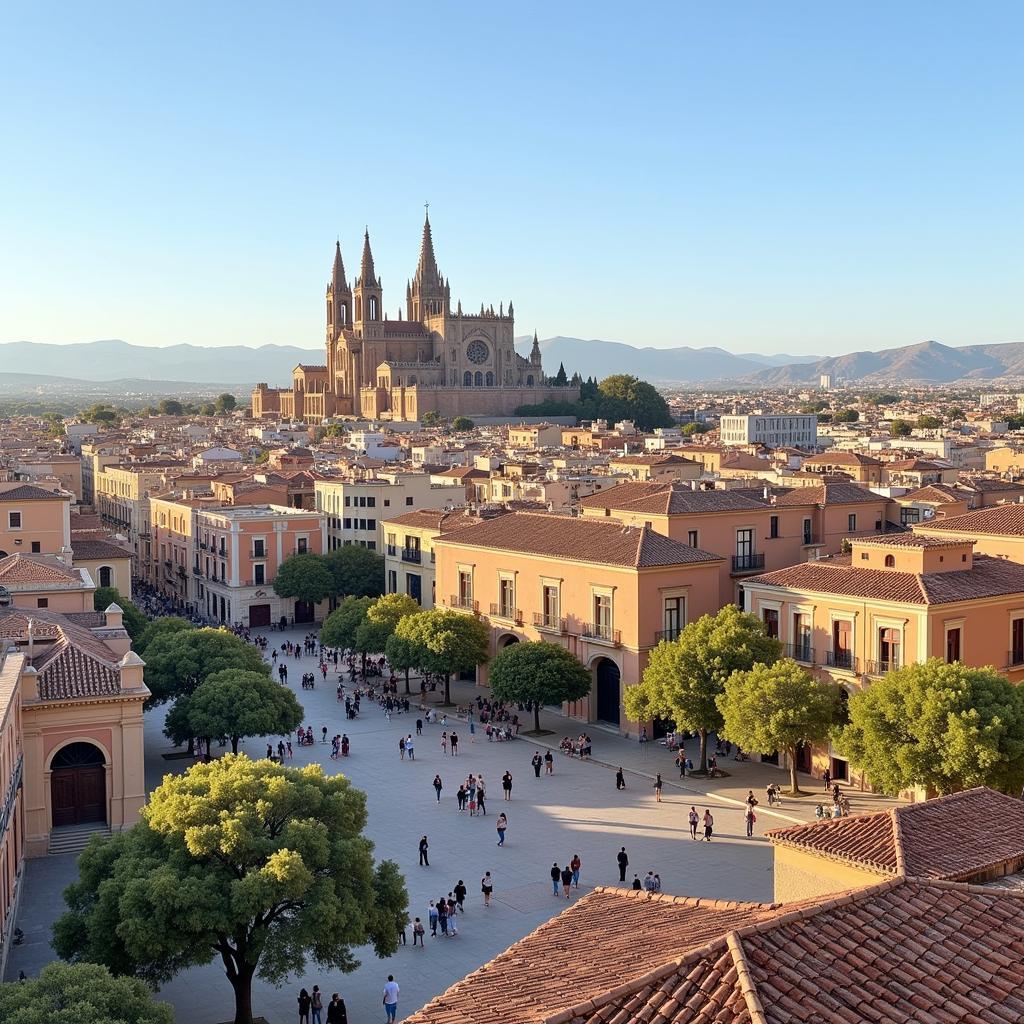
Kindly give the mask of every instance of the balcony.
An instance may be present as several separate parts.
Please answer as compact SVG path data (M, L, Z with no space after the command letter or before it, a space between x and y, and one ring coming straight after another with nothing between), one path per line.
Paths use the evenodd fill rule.
M616 647L621 645L621 631L605 624L599 623L588 623L582 628L581 635L584 639L595 642L606 643Z
M748 553L746 554L739 554L732 556L732 573L760 571L764 568L764 553Z
M458 609L468 611L475 613L479 612L479 603L469 598L465 598L458 595L451 595L449 601L449 608Z
M1024 667L1024 649L1020 649L1020 650L1008 652L1007 663L1007 668L1013 668Z
M809 642L784 643L784 652L785 656L799 662L807 664L816 664L815 651Z
M899 669L901 666L898 659L885 660L867 661L865 670L867 675L874 676L884 676L889 672Z
M412 549L404 548L401 553L401 559L403 562L407 562L420 565L422 558L420 549Z
M857 660L851 651L847 650L827 650L825 656L825 663L827 667L856 673L858 671Z
M541 631L545 631L563 635L567 633L567 620L554 615L550 615L545 613L533 612L533 623L534 627Z
M498 618L514 622L518 625L522 625L523 620L522 611L510 606L505 606L495 603L491 603L489 613L491 617Z
M655 632L655 640L656 644L664 641L671 642L677 640L682 631L682 627L676 627Z

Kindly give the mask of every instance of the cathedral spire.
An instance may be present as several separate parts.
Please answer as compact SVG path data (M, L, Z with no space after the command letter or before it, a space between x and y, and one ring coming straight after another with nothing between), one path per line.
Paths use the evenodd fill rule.
M364 242L361 261L360 282L364 287L377 287L378 283L375 274L374 264L367 227L364 233Z
M441 281L434 250L431 227L429 220L429 215L427 211L424 221L419 262L417 267L416 276L421 285L434 285Z
M541 356L537 332L535 329L530 357L530 362L535 365L540 365L542 357Z
M333 266L332 275L332 289L335 294L348 291L348 285L345 278L345 271L340 246L340 238L336 243L336 249Z

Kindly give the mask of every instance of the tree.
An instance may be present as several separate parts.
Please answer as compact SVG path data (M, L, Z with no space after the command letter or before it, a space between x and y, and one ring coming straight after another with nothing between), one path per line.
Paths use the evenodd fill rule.
M965 419L965 413L963 408L958 406L952 406L946 410L946 416L950 421L961 420Z
M376 552L357 545L347 545L333 551L325 556L325 561L334 578L334 588L333 592L335 596L377 597L383 594L385 587L385 577L384 558Z
M110 604L117 604L122 610L122 621L125 629L133 640L145 630L151 621L135 604L122 596L117 588L111 587L98 587L94 593L94 611L104 611Z
M888 393L884 392L874 396L871 400L874 405L879 406L891 405L897 403L899 400L899 396L894 393Z
M173 616L167 616L151 620L140 634L134 638L132 646L136 653L142 656L151 642L158 636L195 628L188 620Z
M365 617L356 630L355 649L363 653L375 653L386 652L388 643L399 621L405 616L418 613L421 609L418 603L408 595L396 593L382 596L369 605ZM407 668L406 670L406 693L410 693ZM396 664L392 663L392 667L399 668Z
M708 432L709 428L705 422L693 421L683 425L681 429L682 435L687 437Z
M99 964L51 962L44 967L36 979L0 984L0 1019L7 1024L38 1024L44 1020L48 1024L175 1024L172 1006L163 1002L155 1002L151 991L145 983L134 978L114 977L106 967Z
M533 702L535 732L540 732L539 710L541 705L559 705L563 702L582 699L590 693L592 685L590 673L565 647L545 642L521 642L507 646L496 655L491 665L489 676L493 695L500 700L519 703Z
M934 415L920 414L917 420L917 427L924 429L935 429L940 428L943 424L942 419Z
M560 362L559 367L553 382L555 386L564 387L568 385L568 380L564 366L564 364Z
M598 386L599 397L607 403L606 418L616 420L626 418L631 420L642 430L671 426L674 421L665 399L652 385L629 374L617 374L605 378Z
M218 414L224 414L229 413L235 410L237 406L237 401L234 395L227 393L218 394L214 404L215 410Z
M428 410L421 418L422 425L426 427L431 427L437 425L440 418L436 411L432 410Z
M833 416L833 421L839 423L851 423L859 421L860 415L857 410L847 408L835 412Z
M451 422L452 429L456 431L468 431L474 429L474 424L472 420L465 416L456 416Z
M449 609L436 608L405 617L397 625L395 635L408 642L415 656L414 664L421 669L444 676L444 703L450 704L450 678L452 674L472 670L488 660L489 630L476 616Z
M405 684L405 692L410 694L409 673L411 669L420 668L418 659L420 652L418 647L394 632L387 639L384 649L388 664L395 670L404 672Z
M911 425L903 419L893 419L890 424L890 435L893 437L902 437L909 436L912 430Z
M303 553L290 556L280 565L273 583L273 589L278 596L316 604L335 594L335 579L323 556L311 553Z
M1024 780L1024 691L991 667L978 668L932 659L895 670L849 698L849 723L839 736L838 746L851 761L866 772L873 786L890 795L917 786L943 793L983 785L1017 793Z
M54 946L62 958L105 963L114 973L133 974L152 984L164 983L181 971L219 958L235 993L235 1024L252 1023L251 985L254 974L278 986L312 960L322 968L349 972L359 966L352 949L370 942L379 957L395 953L398 931L408 920L405 884L393 861L374 863L372 843L361 833L366 823L366 799L342 774L326 778L319 764L296 769L239 755L228 755L213 762L196 764L183 775L168 775L151 796L138 825L105 840L94 839L79 858L79 879L64 892L68 910L54 925Z
M723 692L726 681L734 671L750 670L757 663L772 664L780 657L780 643L768 636L761 620L730 603L713 616L705 615L683 628L677 639L660 643L650 654L641 682L624 690L624 704L628 714L639 722L658 717L673 720L677 728L697 732L700 738L700 772L707 771L707 734L722 727L722 717L715 700Z
M793 795L800 795L797 770L798 751L801 744L824 742L841 714L841 694L838 684L818 681L791 659L783 659L771 665L757 663L750 670L735 672L726 680L723 693L718 696L716 703L723 720L722 736L745 750L766 753L778 750L785 752L789 758L791 791Z
M181 402L174 399L164 399L159 402L158 407L159 412L164 415L174 416L178 416L182 415L184 410Z
M373 602L373 598L349 596L340 603L337 609L329 614L324 623L320 633L320 642L328 647L357 649L357 634L366 617L367 611ZM365 650L363 656L365 668Z

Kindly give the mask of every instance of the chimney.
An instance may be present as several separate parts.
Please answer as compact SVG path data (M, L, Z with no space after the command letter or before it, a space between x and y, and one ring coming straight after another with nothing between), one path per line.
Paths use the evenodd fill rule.
M21 702L38 701L39 697L38 674L36 669L30 664L26 664L21 674Z
M105 621L106 628L123 628L123 609L115 603L111 603L104 611Z
M144 687L143 670L146 663L134 652L129 650L117 664L120 671L120 682L122 691L127 690L136 690Z

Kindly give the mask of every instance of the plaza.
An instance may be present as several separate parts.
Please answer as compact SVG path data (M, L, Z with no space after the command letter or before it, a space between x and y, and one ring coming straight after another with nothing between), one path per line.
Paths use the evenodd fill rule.
M629 859L626 884L654 869L666 893L736 900L772 900L772 852L760 835L766 829L813 816L813 799L770 813L765 806L762 778L783 778L776 768L737 763L733 777L715 781L723 793L701 793L702 780L678 780L671 753L654 743L650 749L593 728L594 761L582 762L555 752L554 775L535 778L529 761L540 747L528 738L489 743L479 723L472 738L467 723L450 718L446 727L424 723L422 736L414 735L419 696L412 697L412 712L387 718L376 703L363 699L359 718L348 722L336 695L335 671L309 691L298 686L303 673L317 670L317 659L309 655L288 659L289 679L306 711L306 723L319 738L324 725L329 737L345 731L351 740L351 756L331 761L329 744L296 747L289 765L320 763L329 774L343 772L367 797L367 834L376 844L376 857L394 859L407 880L410 918L427 918L428 901L447 894L461 878L469 890L457 937L427 937L425 951L408 944L383 962L369 948L359 951L361 965L353 974L319 973L314 966L281 989L256 981L253 1008L273 1023L291 1019L299 987L341 992L353 1020L371 1020L380 1010L380 989L390 972L401 985L400 1015L404 1017L569 905L552 896L549 872L553 861L564 867L577 852L582 860L581 883L572 900L597 885L618 885L616 854L625 845ZM18 919L26 941L12 950L6 976L34 975L55 956L49 946L50 924L63 909L62 888L75 877L74 856L30 860ZM218 1022L232 1017L232 991L217 962L179 975L160 992L183 1022ZM168 772L182 772L193 762L163 757L172 747L162 734L163 708L146 714L146 783L150 792ZM458 814L455 791L470 772L485 777L489 797L486 817ZM715 836L711 844L690 841L686 816L692 804L715 815ZM555 746L564 733L578 734L580 724L545 711L541 723L555 732L540 741ZM754 837L746 839L742 802L749 781L761 801ZM493 874L495 889L492 908L483 908L479 882L485 870ZM493 822L503 810L510 820L506 844L499 850ZM441 752L441 733L459 733L459 756ZM415 760L399 759L398 739L413 732ZM270 649L289 639L301 644L303 632L270 632ZM267 740L250 738L243 747L251 757L264 757ZM503 802L500 778L507 769L513 776L512 802ZM428 835L430 867L418 866L418 841ZM662 804L655 803L652 776L661 770L665 783ZM464 682L453 689L453 700L465 704L474 688ZM624 766L627 788L617 792L611 764ZM439 805L431 782L440 773L444 787Z

